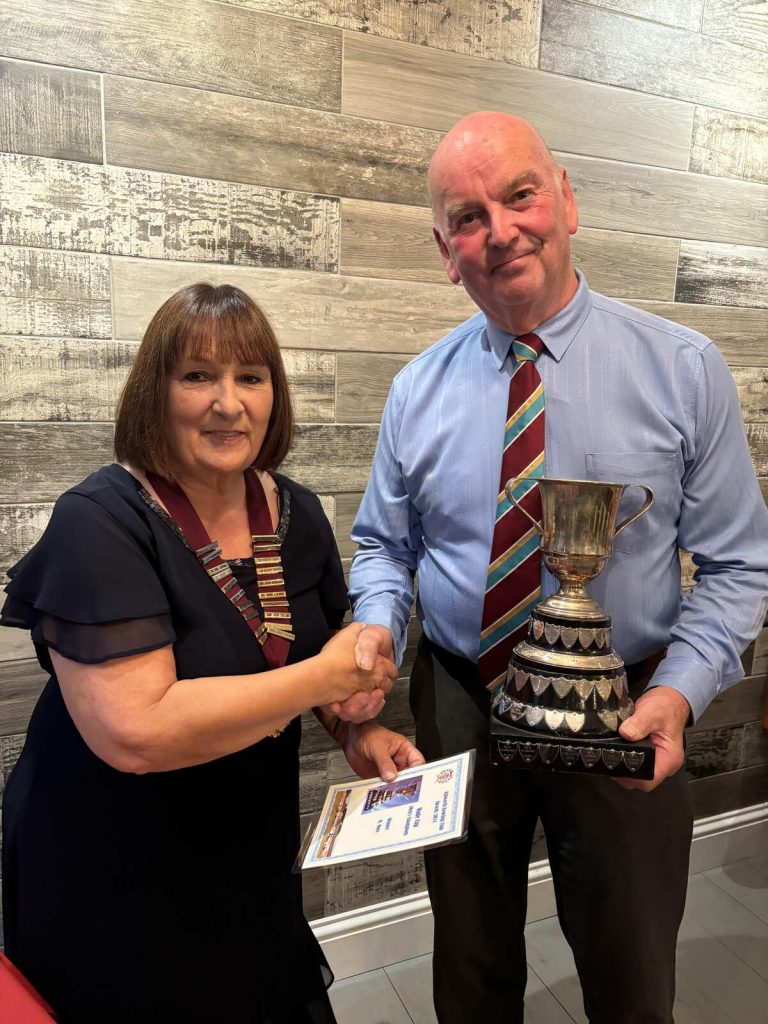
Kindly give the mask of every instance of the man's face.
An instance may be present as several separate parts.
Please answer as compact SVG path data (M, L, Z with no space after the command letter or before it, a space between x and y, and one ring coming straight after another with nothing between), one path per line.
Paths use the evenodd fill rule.
M525 124L482 133L475 131L458 138L436 158L429 176L436 225L435 234L451 282L462 282L470 296L491 319L514 334L530 331L564 307L576 291L577 282L570 261L570 235L577 231L577 208L565 172L555 168L539 137Z

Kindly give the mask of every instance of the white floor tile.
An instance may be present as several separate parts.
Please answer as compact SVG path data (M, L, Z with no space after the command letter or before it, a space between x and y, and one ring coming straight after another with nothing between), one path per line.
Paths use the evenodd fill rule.
M697 921L692 914L685 914L678 943L678 976L681 981L696 987L703 997L702 1004L718 1011L724 1024L765 1024L768 1004L768 984Z
M707 877L763 921L768 923L768 857L758 857L737 862L733 864L711 870L705 873Z
M768 982L768 925L739 902L735 901L732 897L705 875L693 876L689 883L686 913L696 919L706 930L764 979Z
M334 983L329 992L330 998L338 1024L411 1024L411 1019L390 982L384 970L378 970Z
M571 950L564 937L556 917L536 922L526 927L526 946L528 963L557 1001L577 1024L588 1024L584 1011L582 995Z
M414 1024L437 1024L432 997L432 954L423 956L390 966L385 969L390 981L410 1016Z
M573 1024L573 1018L566 1011L535 972L529 965L525 1004L525 1018L526 1024Z

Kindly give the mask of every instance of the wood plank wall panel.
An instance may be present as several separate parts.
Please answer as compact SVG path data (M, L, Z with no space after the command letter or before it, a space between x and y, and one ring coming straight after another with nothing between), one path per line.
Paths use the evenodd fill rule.
M734 366L731 371L735 381L744 418L748 422L764 422L768 420L768 369L764 367L738 367Z
M103 157L100 79L97 75L61 68L24 64L8 60L0 60L0 149L6 152L36 154L73 160L100 163Z
M449 5L441 0L315 0L224 0L231 3L371 34L445 50L535 67L538 55L538 43L542 0L528 0L516 6L497 0L479 3L475 0L453 0Z
M475 108L507 109L533 119L570 173L582 211L573 253L594 288L711 335L732 365L755 465L768 496L768 315L763 258L768 251L767 22L759 6L739 0L545 0L541 60L538 52L541 3L509 4L496 0L328 0L157 0L68 0L53 6L40 0L7 0L0 7L0 384L0 570L8 568L41 534L57 494L111 457L111 404L150 316L172 291L195 280L238 283L264 304L285 349L301 425L287 470L320 493L347 568L355 547L347 537L364 488L388 382L401 365L475 311L461 288L449 287L433 242L423 174L436 141L459 116ZM768 668L767 629L743 655L746 680L719 696L694 728L689 761L697 816L765 800L768 754L759 721ZM315 874L307 887L307 908L316 917L424 888L418 858ZM27 716L42 680L27 633L0 629L0 783L20 750ZM303 814L316 809L325 786L349 772L326 732L305 715ZM382 721L407 733L413 728L404 681L388 698ZM401 674L407 676L420 631L414 621Z
M704 107L695 107L690 170L708 174L740 178L767 183L768 179L768 120L760 119Z
M0 334L53 335L92 338L109 338L112 333L109 269L107 258L96 255L58 252L41 249L19 249L3 246L0 251Z
M682 302L695 302L768 308L768 248L706 243L685 240L681 243L678 278L675 298Z
M0 420L21 421L53 421L112 420L115 406L135 353L136 345L109 341L97 346L87 339L0 338Z
M341 277L336 275L211 266L202 268L186 264L117 259L113 260L114 327L117 338L140 339L153 312L173 291L202 277L215 283L230 282L244 288L262 305L272 321L281 344L290 347L414 353L422 350L477 310L461 288L449 289L437 284Z
M590 227L652 233L663 233L672 237L698 239L729 243L737 238L739 242L750 245L764 245L768 236L768 185L731 179L722 187L714 187L712 179L706 176L661 168L624 164L572 155L555 154L568 171L578 202L582 223ZM713 216L714 195L718 215Z
M110 163L256 184L289 187L310 192L412 202L417 195L426 204L425 173L431 153L440 137L435 133L406 126L376 124L366 120L263 101L122 78L105 78L105 113L107 129L107 158Z
M4 423L0 425L0 462L4 469L0 483L0 503L8 503L20 500L27 503L52 502L65 490L73 486L99 467L112 461L113 424L97 423L44 423L40 424Z
M343 108L345 113L444 131L463 115L478 109L508 110L534 121L552 149L687 169L692 111L687 105L625 91L474 59L449 56L437 51L376 39L366 35L346 35L345 42Z
M620 13L630 14L636 17L698 32L701 25L702 13L706 0L589 0L592 6Z
M0 183L15 202L0 209L0 238L4 243L144 257L310 269L332 272L338 270L339 199L293 191L115 167L95 168L69 162L0 154Z
M705 4L702 23L702 31L706 34L764 51L768 51L768 18L764 4L753 0L705 0Z
M362 498L362 492L337 495L336 501L336 527L339 550L342 557L352 557L357 547L351 540L349 535Z
M6 736L23 733L27 727L28 720L48 676L40 667L36 660L25 660L16 662L0 662L0 691L3 695L2 704L2 715L0 719L0 735Z
M368 353L340 353L337 357L337 418L342 421L379 424L393 376L408 362L408 356L383 355Z
M545 0L542 23L540 69L551 72L604 83L763 117L768 116L768 55L736 43L613 13L569 0Z
M340 267L343 274L449 283L432 231L433 221L432 213L428 208L350 199L343 199L341 209L341 248Z
M206 0L117 0L108 4L95 0L68 0L53 13L47 0L4 0L0 12L0 37L7 56L184 85L326 109L339 109L340 93L341 32L320 26L292 21Z

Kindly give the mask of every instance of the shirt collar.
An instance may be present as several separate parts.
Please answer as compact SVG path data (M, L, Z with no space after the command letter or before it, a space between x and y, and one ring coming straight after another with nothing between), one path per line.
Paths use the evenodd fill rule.
M559 362L578 333L591 308L592 298L585 277L581 271L576 270L578 281L578 289L568 304L551 318L537 327L535 332L542 340L550 355ZM497 367L500 371L511 350L511 344L516 336L507 332L486 318L486 334L490 348L494 355Z

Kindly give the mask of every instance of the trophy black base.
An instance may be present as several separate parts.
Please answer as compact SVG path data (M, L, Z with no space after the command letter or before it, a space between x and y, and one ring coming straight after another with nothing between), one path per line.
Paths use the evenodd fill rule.
M505 724L492 718L491 723L491 763L520 769L547 768L552 771L651 780L654 774L655 760L655 748L649 738L629 743L618 735L607 737L579 737L554 733L546 734Z

